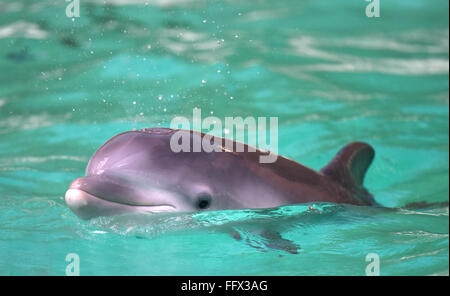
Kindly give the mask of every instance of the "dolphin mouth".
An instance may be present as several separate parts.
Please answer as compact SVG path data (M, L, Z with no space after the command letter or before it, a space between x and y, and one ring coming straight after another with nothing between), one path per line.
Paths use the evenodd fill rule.
M145 195L139 194L139 192L135 190L136 185L131 185L121 179L104 176L95 175L93 176L88 176L79 178L73 181L70 186L69 189L79 190L84 192L95 198L117 204L135 207L150 207L163 206L177 208L173 205L164 203L165 200L157 197L162 192L155 191L150 193L151 198L149 198ZM133 195L129 193L133 191Z
M164 204L158 205L138 204L129 204L115 201L111 201L82 190L74 188L70 188L65 195L65 200L70 209L80 218L86 220L102 216L111 216L129 213L153 213L172 212L176 211L176 207L171 205Z

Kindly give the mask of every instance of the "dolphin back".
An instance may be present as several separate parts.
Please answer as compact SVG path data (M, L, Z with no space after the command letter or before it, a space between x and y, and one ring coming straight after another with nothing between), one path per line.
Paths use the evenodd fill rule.
M340 150L334 158L330 161L328 165L321 169L321 173L330 178L351 192L354 198L358 200L363 204L370 205L377 205L373 197L365 187L363 183L365 175L375 156L375 150L369 144L361 142L354 142L347 145Z

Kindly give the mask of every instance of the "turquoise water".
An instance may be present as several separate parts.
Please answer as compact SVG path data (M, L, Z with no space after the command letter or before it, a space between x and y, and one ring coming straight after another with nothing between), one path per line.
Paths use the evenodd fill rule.
M381 0L381 18L366 18L364 0L317 1L271 0L244 1L146 0L81 0L81 18L66 18L64 0L8 1L0 0L0 254L0 275L65 275L67 253L80 255L80 275L365 275L367 253L380 255L380 275L425 275L449 273L449 227L448 204L413 210L395 210L327 204L287 206L278 209L211 212L196 214L103 218L88 222L80 220L66 207L63 196L71 181L82 175L89 159L99 146L119 132L153 126L168 126L173 116L191 117L193 107L201 108L204 116L277 116L279 120L279 153L318 170L328 162L341 146L357 139L373 144L377 154L366 178L366 186L385 207L401 207L410 202L449 202L449 2L444 0ZM252 231L263 227L273 228L300 247L298 254L267 248L264 239ZM244 239L240 241L230 236L230 229L238 231Z

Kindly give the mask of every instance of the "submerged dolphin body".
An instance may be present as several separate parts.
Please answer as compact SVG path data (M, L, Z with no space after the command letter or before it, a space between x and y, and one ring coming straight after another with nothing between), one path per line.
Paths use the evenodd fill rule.
M283 205L314 202L325 202L361 205L372 205L376 204L372 196L363 186L364 176L374 157L374 150L370 145L359 142L352 143L342 148L332 161L319 172L315 171L279 155L274 163L259 163L259 156L266 153L259 150L248 152L248 146L244 144L245 152L173 152L170 145L171 136L176 132L185 133L191 138L190 145L202 138L206 135L190 131L161 128L152 128L122 133L107 141L92 157L86 169L86 176L73 181L65 196L66 203L75 214L84 220L100 216L110 216L133 212L191 212L209 210L270 208ZM218 138L222 144L229 140Z

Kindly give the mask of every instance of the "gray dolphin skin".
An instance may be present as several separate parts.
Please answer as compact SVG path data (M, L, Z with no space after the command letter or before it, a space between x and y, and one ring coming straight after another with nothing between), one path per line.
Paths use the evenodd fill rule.
M186 133L191 145L199 139L203 139L205 134L184 130L174 130L166 128L150 128L142 130L125 132L115 136L98 149L89 162L86 171L86 176L73 181L65 196L66 203L77 216L83 219L89 219L101 216L110 216L136 212L190 212L211 210L271 208L284 205L317 202L343 203L357 205L377 205L372 196L363 186L364 176L374 157L374 149L366 143L356 142L347 145L319 172L279 155L274 163L259 163L259 155L268 154L255 148L256 152L248 151L248 146L244 144L245 152L231 152L223 148L224 152L174 152L171 148L171 137L175 132ZM231 140L214 137L210 138L220 140L224 148L227 141L231 141L235 148L236 143Z

